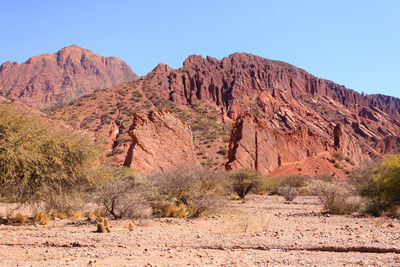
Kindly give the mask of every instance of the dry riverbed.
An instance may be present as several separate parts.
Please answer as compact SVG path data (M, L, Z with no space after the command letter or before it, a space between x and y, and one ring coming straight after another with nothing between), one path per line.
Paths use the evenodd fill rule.
M0 225L0 266L227 266L357 266L361 265L372 266L400 266L400 224L398 220L387 218L360 217L325 215L321 214L321 206L315 197L298 197L291 203L287 203L281 198L270 196L258 196L250 195L245 204L238 201L227 201L225 208L220 214L197 219L147 219L134 221L135 225L134 232L123 229L131 221L111 221L112 233L95 233L96 225L84 219L64 219L51 222L47 225L24 225L20 226Z

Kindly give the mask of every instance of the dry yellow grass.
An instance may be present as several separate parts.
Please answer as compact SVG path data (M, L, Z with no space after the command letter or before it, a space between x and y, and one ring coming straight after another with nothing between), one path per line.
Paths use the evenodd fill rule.
M41 212L40 212L36 214L34 218L34 221L37 222L42 225L47 225L49 222L49 218L48 214Z
M79 212L76 212L73 216L74 219L81 219L82 217L82 213L78 211Z
M64 219L66 217L63 213L57 212L56 214L56 218L60 219Z
M28 218L24 215L20 213L19 212L13 220L14 223L25 224L27 221L28 223Z
M172 205L174 206L168 206L166 213L167 218L168 217L181 218L185 218L188 216L188 212L186 206L182 204L178 205L180 206Z
M97 213L95 212L97 211L90 211L87 215L88 218L92 220L96 220L98 217Z

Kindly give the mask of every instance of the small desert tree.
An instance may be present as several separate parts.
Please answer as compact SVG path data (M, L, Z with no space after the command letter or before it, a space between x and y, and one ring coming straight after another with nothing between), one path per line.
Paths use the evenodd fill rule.
M98 165L98 154L95 145L87 138L77 135L66 129L60 130L55 129L54 125L41 116L32 114L8 104L0 104L0 196L9 201L23 202L36 200L47 197L52 194L67 194L90 187L94 184L93 168Z

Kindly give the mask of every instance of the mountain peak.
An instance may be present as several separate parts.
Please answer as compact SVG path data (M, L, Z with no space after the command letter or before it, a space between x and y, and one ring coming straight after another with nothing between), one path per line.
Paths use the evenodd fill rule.
M17 64L9 62L4 63L0 68L0 95L19 99L23 102L36 106L42 106L72 100L84 94L90 93L96 90L114 85L120 83L137 79L137 77L125 62L115 57L103 57L89 50L76 45L70 45L53 54L44 54L32 57L22 64Z

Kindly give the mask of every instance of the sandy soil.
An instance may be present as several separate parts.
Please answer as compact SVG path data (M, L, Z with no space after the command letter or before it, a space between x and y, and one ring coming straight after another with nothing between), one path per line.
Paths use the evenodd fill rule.
M0 225L0 266L361 266L400 266L400 221L388 218L359 218L347 216L323 215L317 199L312 197L299 197L289 204L281 198L270 196L250 196L247 202L228 201L222 214L192 220L182 219L152 219L135 221L136 229L132 232L122 229L130 221L111 221L113 233L95 233L96 225L86 220L67 219L50 222L47 226L33 225L14 226Z

